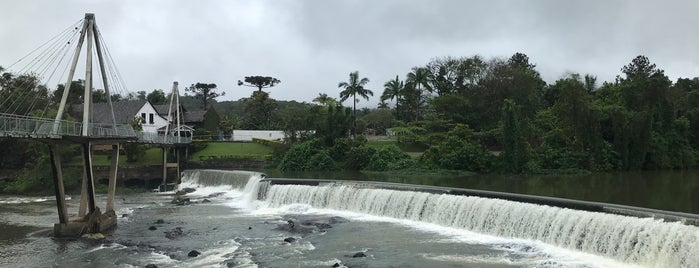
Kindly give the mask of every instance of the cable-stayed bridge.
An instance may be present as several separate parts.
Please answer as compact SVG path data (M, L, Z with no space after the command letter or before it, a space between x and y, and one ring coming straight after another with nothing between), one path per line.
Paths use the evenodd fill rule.
M135 96L128 92L96 23L94 14L87 13L83 19L75 23L29 54L8 67L7 72L0 68L0 139L30 139L46 143L51 159L59 221L54 227L54 235L59 236L77 236L87 233L97 233L116 226L114 203L119 154L122 145L132 143L157 145L163 148L163 185L166 181L168 167L176 167L179 177L179 164L167 162L168 150L177 150L191 143L191 135L181 131L182 113L179 103L178 83L174 82L170 96L167 116L167 124L156 132L140 130L145 119L134 114L128 122L116 121L124 115L115 114L114 103L118 100ZM66 206L61 161L60 146L81 145L84 167L80 208L76 215L68 214ZM97 205L92 164L93 145L111 146L109 181L106 205L103 214ZM106 103L109 109L96 111L94 105L99 102ZM77 71L84 71L84 80L73 81ZM94 113L107 113L98 115L109 120L96 122ZM54 91L49 88L54 81L57 86ZM82 55L86 64L78 64ZM9 72L13 67L17 67L17 73ZM101 82L101 89L95 89ZM179 154L175 153L179 162Z

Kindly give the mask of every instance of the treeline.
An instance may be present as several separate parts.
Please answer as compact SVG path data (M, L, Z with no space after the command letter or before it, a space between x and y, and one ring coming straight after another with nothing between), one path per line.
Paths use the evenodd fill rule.
M399 76L385 83L378 109L361 109L356 117L346 108L322 94L315 100L323 105L282 113L282 124L290 135L289 152L278 158L281 169L294 170L327 169L387 169L376 167L374 161L384 161L389 169L407 167L466 170L481 172L529 173L628 170L679 169L696 167L699 141L699 78L680 78L674 83L645 56L639 56L623 67L614 81L598 84L594 75L570 74L548 85L525 54L518 53L507 59L492 59L487 61L477 56L461 58L437 58L423 66L413 67L403 80ZM426 151L418 158L409 158L395 150L368 146L362 139L346 140L349 133L385 133L389 128L401 144L410 144L424 147ZM317 130L313 135L302 132L309 129ZM391 108L386 101L396 102Z

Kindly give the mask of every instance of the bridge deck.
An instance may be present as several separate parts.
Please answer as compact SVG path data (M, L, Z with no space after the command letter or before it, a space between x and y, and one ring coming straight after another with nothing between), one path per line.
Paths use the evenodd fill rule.
M0 137L47 140L58 140L81 141L86 140L108 142L106 141L158 144L186 144L191 143L191 137L160 135L156 133L138 132L133 129L130 125L124 124L104 125L106 124L88 124L87 136L83 135L83 123L63 120L57 121L52 119L26 116L0 113Z

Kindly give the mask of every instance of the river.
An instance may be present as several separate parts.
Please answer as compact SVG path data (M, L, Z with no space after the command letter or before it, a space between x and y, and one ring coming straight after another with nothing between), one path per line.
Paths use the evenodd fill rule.
M678 223L564 209L492 199L376 189L363 189L342 185L317 186L267 185L260 181L260 174L252 172L197 171L186 173L181 186L197 190L187 195L193 203L183 206L171 203L174 193L144 193L119 196L117 203L118 227L100 241L81 239L53 239L49 235L57 217L53 197L0 196L0 267L146 267L149 263L159 267L334 267L491 267L695 267L699 261L699 228ZM416 183L498 190L488 187L505 186L505 191L567 197L595 201L623 200L622 204L638 205L637 200L650 199L654 189L668 194L672 201L678 195L690 201L698 185L685 182L685 187L670 187L671 183L641 182L641 178L605 179L588 182L577 176L560 178L544 177L534 180L520 177L444 179L437 183L426 180ZM694 211L696 204L675 206L680 201L646 202L659 209L672 205L675 211ZM618 186L621 180L638 189L622 191L602 188ZM69 212L77 211L77 197L68 200ZM641 196L612 199L604 196L623 194ZM564 195L576 188L583 193L572 196ZM202 254L195 257L188 256L194 249ZM389 181L404 182L400 177ZM678 190L693 187L694 191Z

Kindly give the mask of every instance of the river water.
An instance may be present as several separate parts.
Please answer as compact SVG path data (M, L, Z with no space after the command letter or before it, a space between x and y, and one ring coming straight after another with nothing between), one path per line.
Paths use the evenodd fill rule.
M57 220L54 197L32 197L0 196L0 267L144 267L150 263L160 267L331 267L335 265L347 267L697 267L699 261L699 228L678 223L564 209L492 199L379 189L368 189L341 184L320 186L272 185L260 181L262 174L250 172L209 171L187 171L180 187L197 190L186 195L193 203L185 205L172 204L173 193L145 193L120 196L117 200L118 227L101 240L50 238L51 228ZM77 211L78 197L68 200L69 212ZM195 257L187 256L194 249L202 254Z

